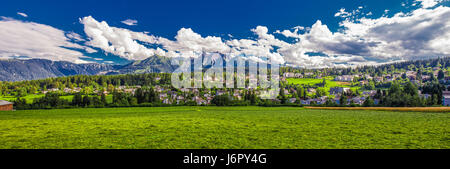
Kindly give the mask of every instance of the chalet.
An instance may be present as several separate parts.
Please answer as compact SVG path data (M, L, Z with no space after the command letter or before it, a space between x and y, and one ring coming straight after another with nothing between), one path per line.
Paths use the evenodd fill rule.
M13 103L11 102L6 101L2 100L0 100L0 111L12 111L13 109Z

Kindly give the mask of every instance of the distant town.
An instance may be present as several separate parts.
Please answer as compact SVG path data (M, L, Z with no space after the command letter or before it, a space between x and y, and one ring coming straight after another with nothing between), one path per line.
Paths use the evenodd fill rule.
M74 107L105 107L136 106L174 106L178 105L201 106L215 105L220 106L246 106L250 105L267 106L361 106L370 107L374 106L399 107L450 106L450 74L448 57L430 60L410 61L378 66L368 66L353 68L329 68L312 70L306 69L286 67L281 68L280 93L276 99L266 100L259 99L258 96L263 89L256 88L232 89L197 89L185 88L177 89L170 85L170 73L115 75L107 76L103 75L85 76L81 75L75 76L16 82L0 82L2 105L14 105L13 109L67 108Z

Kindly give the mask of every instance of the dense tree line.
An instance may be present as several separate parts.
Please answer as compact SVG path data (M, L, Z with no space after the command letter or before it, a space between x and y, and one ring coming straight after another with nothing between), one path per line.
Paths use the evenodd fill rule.
M90 76L86 75L81 75L65 77L50 78L46 79L26 81L14 82L0 82L0 95L10 95L14 96L21 97L25 96L29 94L35 94L39 92L47 91L49 89L57 89L62 90L66 88L72 89L75 88L81 88L84 93L92 93L94 89L106 89L111 92L112 92L116 86L134 86L138 85L143 86L166 85L170 85L171 74L167 73L151 73L149 74L139 74L117 75L94 75Z
M399 62L388 64L379 65L373 66L368 65L364 66L344 68L334 68L312 69L303 68L287 67L282 67L280 72L282 73L289 72L300 73L304 74L308 72L312 73L315 75L327 76L338 75L351 75L361 73L368 74L373 76L392 73L396 72L400 70L410 70L419 72L419 75L426 74L427 69L432 69L433 67L437 67L445 69L450 65L450 57L445 57L441 58L424 60L418 60ZM440 72L437 78L442 79L444 72Z

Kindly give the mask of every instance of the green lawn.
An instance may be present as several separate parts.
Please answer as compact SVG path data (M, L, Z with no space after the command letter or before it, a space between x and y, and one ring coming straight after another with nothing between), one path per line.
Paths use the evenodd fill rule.
M32 95L28 95L22 98L26 99L27 103L32 103L35 98L38 98L46 96L43 94L30 94ZM18 98L15 96L0 96L0 100L4 100L13 102L14 101Z
M324 88L328 93L330 90L330 88L337 87L342 87L349 88L354 91L355 91L358 89L360 89L360 87L352 87L350 82L340 82L334 81L332 77L325 77L326 80L326 84ZM288 84L304 85L308 85L313 86L315 85L323 82L323 79L304 78L288 78L287 80Z
M439 148L446 149L450 148L450 113L442 113L398 112L366 111L309 110L301 108L230 107L168 107L164 108L116 108L94 109L42 110L38 110L7 112L0 112L0 149L34 149L111 148L118 149L129 148L160 149L173 148L178 149L187 148L202 149L209 148L230 149L252 149L256 148L271 149L314 149L383 148Z
M24 97L22 97L26 99L27 103L33 103L33 100L36 98L40 98L45 96L45 94L30 94L32 95L28 95ZM18 98L14 96L0 96L0 100L4 100L8 101L13 102ZM69 95L67 96L60 96L60 98L68 100L70 103L75 95ZM113 96L112 95L108 95L107 94L106 99L108 103L112 103Z

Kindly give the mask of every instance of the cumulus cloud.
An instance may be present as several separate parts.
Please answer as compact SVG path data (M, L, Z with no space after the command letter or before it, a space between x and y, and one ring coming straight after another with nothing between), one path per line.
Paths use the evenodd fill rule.
M137 20L130 19L126 19L128 20L121 21L122 23L130 26L136 26L138 22Z
M70 32L65 35L70 39L74 40L75 41L82 42L80 41L84 41L86 40L82 38L81 35L78 34L74 32Z
M351 16L351 13L347 12L345 8L341 8L335 15L335 17L343 17L343 18Z
M416 2L420 2L423 8L428 8L436 6L438 3L439 2L441 1L437 0L416 0Z
M126 29L111 27L105 22L99 22L92 17L88 16L80 19L80 23L84 24L84 30L86 34L90 39L86 44L93 47L99 48L109 53L131 60L141 60L149 57L154 55L158 52L161 52L161 50L148 48L142 43L155 44L157 40L156 37L139 32L134 32Z
M191 28L181 28L175 37L176 41L172 41L164 38L159 38L159 44L163 45L166 50L183 53L190 52L210 52L225 53L230 51L230 48L224 43L220 37L216 37L212 36L203 37L199 34L194 32Z
M445 56L450 56L450 48L446 47L450 45L450 8L441 6L434 8L420 8L409 13L399 13L391 17L384 16L376 19L361 18L353 21L346 18L341 24L343 31L336 32L332 32L322 22L318 21L305 34L290 35L290 37L298 36L299 42L293 45L290 48L278 49L288 63L292 63L296 65L308 67L320 67L352 65L361 65L387 63L397 60L406 60ZM320 53L325 56L312 56L311 53Z
M23 17L28 17L28 15L22 12L17 12L17 14Z
M86 44L130 60L138 60L157 55L170 57L181 56L189 57L198 52L211 52L220 53L225 55L244 56L255 59L266 57L288 65L312 68L320 68L324 67L370 65L393 62L394 61L446 56L450 55L450 17L450 8L445 6L438 6L439 0L428 1L420 0L421 7L407 13L400 12L391 16L384 15L378 18L365 18L373 12L363 13L364 8L360 7L348 13L343 7L335 16L343 18L338 32L332 32L325 23L319 20L307 28L300 26L287 30L278 30L273 33L297 40L292 43L278 39L264 26L258 26L251 30L257 38L249 39L234 39L230 35L228 40L213 36L202 36L189 28L181 28L173 40L148 34L110 26L104 21L100 22L89 16L80 20L84 25L86 34L89 38Z
M90 50L90 48L73 43L65 36L65 32L63 31L47 25L31 22L24 22L10 18L2 17L0 20L0 58L5 59L18 58L18 57L47 59L57 61L68 61L76 63L88 63L81 58L86 58L83 53L72 49Z

